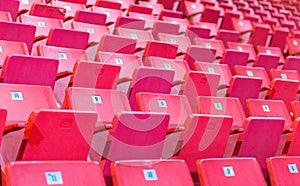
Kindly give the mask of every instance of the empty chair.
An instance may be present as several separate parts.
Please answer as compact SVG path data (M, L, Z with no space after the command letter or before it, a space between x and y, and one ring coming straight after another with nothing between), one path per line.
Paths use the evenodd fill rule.
M132 11L128 17L140 19L142 19L146 21L145 24L145 29L148 30L152 30L153 26L154 28L154 24L157 20L157 17L153 15L149 14L144 14L133 12Z
M88 152L89 152L90 146L97 119L97 114L94 112L62 110L43 110L33 111L26 126L22 143L16 160L87 160ZM69 144L71 140L73 144Z
M229 30L221 30L223 29L219 30L217 34L216 39L219 40L223 41L224 45L226 46L228 42L238 42L239 40L239 33L237 31Z
M92 12L104 14L107 16L106 19L106 25L110 25L115 23L118 17L122 15L122 11L118 9L119 10L115 9L106 8L102 7L94 6L91 8ZM115 3L111 1L108 3L112 4Z
M196 22L195 25L200 27L202 28L209 29L210 31L210 35L209 33L210 38L214 38L217 34L218 29L218 25L216 23L200 22Z
M163 17L168 17L177 18L181 18L183 17L183 13L180 11L175 11L166 9L162 9L161 11L160 9L159 20L163 19ZM140 3L146 3L148 2L144 2L142 0Z
M31 53L33 45L35 33L36 31L36 27L32 25L23 24L19 23L10 22L0 21L0 40L6 40L10 41L23 42L27 45L29 53Z
M129 100L131 107L132 110L137 111L138 109L137 105L136 94L140 92L148 92L157 93L170 94L172 86L174 75L174 70L161 69L157 69L148 67L139 67L141 68L137 69L130 86L128 94L129 96Z
M261 67L265 68L265 70L269 73L271 69L277 69L278 65L279 65L280 57L281 56L269 54L259 53L258 55L257 53L257 58L253 65L253 66L257 67Z
M211 73L213 73L220 74L220 78L219 89L221 88L225 88L230 86L230 82L232 77L230 70L227 64L211 63L195 62L194 65L195 70L200 71Z
M221 24L221 29L230 30L234 30L233 23L233 18L239 19L241 15L241 13L239 12L234 11L230 10L226 10L224 14L224 17Z
M270 42L270 46L273 47L279 47L283 52L286 48L286 38L289 36L290 32L288 28L282 27L275 27L273 31L273 35L271 40Z
M210 38L210 34L211 30L208 28L203 28L199 26L194 25L190 25L189 27L188 25L185 35L189 37L190 41L193 41L195 37L200 38L208 39Z
M238 31L240 35L247 34L245 33L252 32L253 29L251 21L249 20L244 19L232 18L232 25L234 30Z
M215 55L216 58L222 58L225 51L225 47L222 41L218 40L204 39L195 38L194 43L194 44L199 46L203 46L207 48L214 49L216 50Z
M219 74L203 72L195 71L191 71L187 73L185 77L184 84L183 83L180 90L180 94L185 95L187 96L193 112L197 113L196 97L201 96L216 96L217 92L219 86L220 76Z
M11 22L12 20L12 18L10 12L4 11L0 11L0 20L2 21L6 21Z
M20 2L18 1L4 0L0 2L0 11L5 11L10 13L13 21L17 21L18 11L20 4Z
M270 30L269 25L263 24L256 24L254 28L253 32L250 38L248 43L252 44L255 47L259 45L266 46L269 33Z
M121 2L115 2L104 0L98 0L95 2L95 6L100 7L106 8L110 9L121 10L122 6Z
M298 38L293 38L287 37L286 39L288 50L288 54L291 55L299 55L300 49L299 51L300 39Z
M114 185L124 186L129 185L133 186L142 185L150 185L155 183L163 185L174 184L180 186L190 186L194 185L193 181L190 175L189 170L184 160L136 160L128 161L122 160L124 161L119 161L113 162L111 168L112 172L112 176ZM180 174L180 176L177 175Z
M119 16L116 21L115 26L115 28L121 27L122 28L134 29L139 30L144 30L145 26L145 20L134 18L122 16Z
M243 66L237 65L233 67L235 68L234 69L235 75L244 76L254 77L258 77L262 79L262 83L261 88L262 91L267 90L268 90L270 85L270 81L269 76L265 69L266 68L260 67L255 67Z
M221 12L219 8L213 7L208 7L210 6L206 7L205 7L202 15L200 21L202 22L206 22L218 24L218 22L220 15Z
M178 155L178 159L184 159L186 162L192 174L197 174L197 167L196 162L201 159L208 158L222 158L224 154L233 119L231 116L210 115L200 114L196 114L189 119L189 123L185 132L184 133L183 138L182 147ZM195 148L196 145L199 148Z
M270 78L272 79L277 78L286 79L295 80L299 80L300 78L298 72L295 70L287 70L275 69L271 69L270 72Z
M184 2L180 2L180 4L178 8L180 10L179 8L181 8L180 5L181 5L183 10L182 11L186 17L190 18L191 20L193 17L197 17L197 15L203 12L204 8L204 4L200 3L198 3L191 1L182 1Z
M45 4L33 3L31 7L29 13L29 15L41 17L44 17L57 19L64 20L66 13L66 9L61 7L54 6L50 6Z
M164 141L166 137L166 133L169 120L169 115L162 113L154 113L132 112L123 112L120 116L116 117L113 124L113 128L110 132L109 138L111 139L110 145L108 151L106 158L107 159L104 168L104 176L108 177L111 176L110 169L110 165L112 161L127 160L159 159L161 158Z
M132 5L129 5L127 12L127 14L131 14L129 13L134 12L142 14L152 14L153 8L151 8L148 6L143 6L134 4L130 4Z
M27 47L25 43L23 42L8 41L4 40L0 40L0 66L2 67L6 58L6 56L14 54L27 55L29 55L29 52Z
M215 56L216 50L205 47L199 46L189 46L187 49L186 53L184 57L188 64L190 69L195 69L194 64L196 62L200 62L213 63L215 60Z
M278 146L280 141L281 133L284 127L284 119L276 117L248 117L246 121L243 126L245 130L240 139L242 144L235 146L237 147L236 152L238 157L252 157L256 158L266 179L267 173L266 158L270 157L275 156Z
M76 13L76 11L81 10L85 10L85 6L84 4L80 4L71 2L58 1L54 1L50 3L53 5L53 6L65 8L66 12L65 17L65 21L72 19L73 19Z
M300 75L300 67L299 62L300 64L300 58L296 56L289 56L286 58L286 62L283 67L284 70L296 70Z
M74 70L74 72L71 77L70 81L69 86L78 87L90 88L101 89L116 89L118 80L119 80L119 75L121 67L117 65L96 62L86 61L79 61L75 64L73 72Z
M183 36L170 34L162 33L158 33L158 40L178 45L178 55L186 53L188 48L191 46L191 43L188 37L187 36Z
M22 55L9 55L6 59L3 66L1 74L1 78L3 83L22 84L49 86L53 89L55 83L58 66L59 61L56 59L47 58L43 57L37 57Z
M248 62L249 54L249 52L243 51L239 51L230 49L226 49L226 50L223 57L220 62L220 63L227 64L232 74L234 74L234 66L237 65L246 66Z
M38 56L42 56L44 57L57 59L59 60L59 64L58 68L57 73L58 78L64 77L72 74L73 72L73 68L75 64L78 60L88 60L87 57L86 51L80 49L76 49L57 47L52 46L38 45L37 50Z
M293 156L291 157L286 156L282 157L270 157L266 159L268 171L270 178L270 183L273 185L282 185L291 186L296 184L299 183L299 176L298 172L299 168L299 157Z
M74 17L74 21L79 22L90 24L100 25L105 26L106 24L107 15L103 13L87 11L82 10L78 10L75 15Z
M22 162L13 162L6 164L2 173L3 184L8 185L15 186L20 184L25 186L37 184L43 186L54 184L69 185L91 185L96 184L100 186L104 186L105 183L102 171L100 166L97 162L75 161L26 161Z
M152 31L152 32L154 39L157 39L158 38L157 34L160 33L164 33L177 35L179 32L179 28L181 27L177 24L170 23L163 21L156 21L153 26Z
M272 55L276 55L280 56L280 60L279 63L281 64L285 64L285 59L283 53L283 51L278 47L269 47L261 46L257 46L256 49L259 55L259 53L262 53Z
M184 34L187 30L187 28L190 24L189 20L185 18L179 18L167 17L163 17L163 20L169 22L171 22L175 24L179 24L180 28L179 29L179 33L180 35Z
M228 185L228 186L237 184L240 185L262 186L267 184L261 171L258 163L255 158L213 158L209 159L204 159L197 161L198 174L201 185L206 186L211 186Z
M234 49L238 51L245 51L249 52L249 56L248 61L255 61L256 59L256 53L254 49L253 45L244 43L230 42L227 43L228 49Z
M228 88L226 93L228 97L236 97L240 99L242 105L246 115L248 115L248 113L246 105L246 100L250 98L258 99L256 98L258 98L262 83L262 79L260 78L255 77L237 76L233 76L230 85L230 87Z
M39 41L40 40L45 39L48 37L49 31L53 28L58 27L62 28L63 27L63 23L62 20L58 19L49 18L34 16L26 15L22 15L20 18L20 22L27 24L34 25L36 26L35 39L35 41Z
M96 44L100 42L100 40L104 34L110 33L109 32L109 30L107 26L91 24L81 22L73 21L71 24L72 29L78 31L87 32L89 33L88 46L91 46Z
M97 52L101 51L106 52L118 53L129 54L133 54L135 51L136 45L136 41L137 40L133 39L119 36L106 34L101 38Z
M60 47L69 48L86 50L88 45L89 35L89 33L87 32L77 31L68 29L60 28L53 28L55 29L51 29L47 40L46 45Z
M176 44L172 44L164 42L158 41L148 41L148 42L144 51L143 56L144 57L152 56L155 57L160 57L164 58L175 59L177 54L178 49L178 45Z
M164 6L162 4L158 3L149 2L143 1L139 1L139 3L138 4L144 7L148 7L148 8L152 9L152 14L155 15L160 15L160 13L163 9L164 11ZM179 12L178 14L180 14Z

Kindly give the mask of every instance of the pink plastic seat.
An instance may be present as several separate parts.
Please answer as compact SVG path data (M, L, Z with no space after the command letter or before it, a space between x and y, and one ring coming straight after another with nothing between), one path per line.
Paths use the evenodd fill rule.
M256 53L253 46L254 45L242 43L233 42L229 42L227 43L228 49L234 49L238 51L245 51L249 52L249 56L248 61L255 61L256 59Z
M2 67L6 58L6 56L14 54L27 55L29 55L29 52L27 47L25 43L23 42L8 41L4 40L0 40L0 66Z
M281 56L269 54L259 53L257 56L257 58L254 64L253 65L253 66L258 67L262 67L269 73L271 69L277 69L278 65L279 65L280 57Z
M3 179L3 184L8 185L15 186L21 184L25 186L36 184L42 186L46 186L50 184L75 185L79 183L90 184L96 184L100 186L105 186L105 182L101 168L99 164L95 162L77 161L42 161L38 162L34 161L26 161L22 162L12 162L6 165L2 173Z
M3 11L10 12L11 16L13 21L16 21L17 20L19 5L20 7L20 1L10 0L2 0L0 3L0 11Z
M272 55L276 55L280 56L280 59L279 64L285 64L285 59L283 53L283 51L278 47L269 47L261 46L257 46L256 49L259 55L259 53L262 53Z
M234 184L238 184L248 186L265 186L267 185L259 166L258 161L254 158L213 158L209 159L204 159L197 161L198 175L199 176L201 185L206 186L210 185L211 186L215 186L223 184L230 185Z
M201 18L200 21L203 22L216 23L217 25L220 15L221 12L219 8L213 7L205 7Z
M22 55L9 55L6 59L3 66L1 74L2 83L21 84L37 85L46 86L50 86L53 90L55 83L59 60L55 59L48 58L42 57L37 57Z
M114 35L109 35L107 34L103 36L101 38L97 52L101 51L105 52L109 52L127 54L134 54L136 46L136 41L135 39L118 36Z
M40 110L36 111L33 111L29 119L24 132L23 142L18 153L17 160L86 160L90 146L97 118L97 114L95 112L79 111L57 110ZM74 145L69 145L71 140Z
M237 31L229 30L224 30L222 29L218 31L216 38L217 40L221 40L224 44L226 47L227 45L227 43L230 42L238 42L239 40L239 33Z
M188 47L185 55L184 58L187 62L189 66L190 69L195 69L194 64L196 62L208 63L212 63L215 61L215 57L216 51L215 49L211 49L206 47L198 46L191 46L189 47Z
M267 43L268 35L270 31L269 25L263 24L256 24L254 28L253 32L250 38L248 43L252 44L255 47L259 45L265 46Z
M65 18L64 20L66 21L74 18L74 17L76 13L76 11L81 10L85 10L85 6L84 4L80 4L72 2L57 1L53 1L50 3L54 6L64 8L66 11Z
M178 49L178 45L176 44L172 44L164 42L158 41L148 41L148 42L144 51L143 56L144 57L152 56L155 57L160 57L164 58L175 59L177 54Z
M183 36L170 34L162 33L158 33L157 38L158 36L158 40L165 42L167 42L173 44L177 44L178 46L178 50L177 55L185 54L190 46L191 46L191 43L188 37L187 36Z
M162 185L175 184L179 186L184 186L182 185L190 186L194 185L187 166L183 160L137 160L127 161L122 161L113 162L111 167L112 171L113 183L120 186L128 186L147 185L151 183L161 184ZM180 176L177 176L179 172Z
M222 41L218 40L207 39L203 39L195 38L194 43L196 45L205 47L211 49L216 50L215 55L216 58L222 58L225 51L225 47Z
M227 64L232 74L234 74L234 66L237 65L246 66L248 62L249 54L249 52L243 51L238 51L230 49L226 49L226 50L223 57L220 62L220 63Z
M106 19L106 25L110 25L116 22L117 18L122 15L122 11L120 10L113 9L101 7L95 6L94 6L91 8L92 12L104 14L107 16ZM113 4L113 2L109 2L112 4Z
M179 24L175 24L164 21L156 21L153 26L152 31L152 32L154 39L157 39L158 37L158 33L164 33L176 35L179 33L179 28L180 28Z
M106 24L107 15L103 13L94 12L88 11L78 10L75 15L74 20L74 21L79 22L83 22L83 23L99 25L105 26Z
M55 6L50 6L45 4L33 3L31 7L29 13L29 15L41 17L51 18L56 19L64 20L65 18L66 13L66 9L64 8L59 7Z
M139 30L144 30L145 26L145 20L134 18L122 16L119 16L116 21L115 26L115 28L121 27L122 28L134 29Z

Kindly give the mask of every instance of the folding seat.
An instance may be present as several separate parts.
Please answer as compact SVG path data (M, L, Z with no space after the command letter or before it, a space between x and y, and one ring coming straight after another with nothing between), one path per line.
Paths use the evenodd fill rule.
M52 6L44 4L34 3L31 7L29 13L29 15L41 17L51 18L56 19L64 20L65 19L66 11L68 11L64 8L59 7L55 6Z
M222 41L218 40L207 39L195 38L193 45L194 44L198 46L202 46L210 49L213 51L213 50L217 51L213 54L215 54L215 58L222 58L223 56L224 51L225 53L225 47Z
M155 57L160 57L164 58L175 59L177 54L178 49L178 45L176 44L172 44L160 41L148 41L148 42L144 51L143 56L144 57L152 56Z
M113 9L100 7L96 6L92 6L91 10L92 12L105 14L107 16L106 19L106 25L110 25L116 22L117 18L122 15L122 11L120 10ZM110 2L110 4L112 3L114 2Z
M121 10L122 6L121 2L115 2L107 0L96 0L95 4L94 4L95 6L105 8L117 10Z
M285 51L286 47L286 38L289 36L290 32L288 28L280 27L274 27L273 32L272 38L270 42L269 46L274 47L278 47L283 51Z
M249 52L249 56L248 60L249 62L257 60L256 59L256 53L254 49L253 45L244 43L232 42L227 42L227 48L230 49L234 49L238 51L245 51Z
M145 6L138 5L134 4L131 4L128 9L127 11L127 15L128 15L132 12L143 14L152 14L153 8L152 8Z
M79 60L81 61L77 61L74 67L73 73L70 80L69 86L76 87L92 88L99 89L116 89L119 78L119 75L121 67L117 65L89 61L85 61Z
M219 89L221 88L225 88L230 86L230 81L232 77L230 70L227 64L211 63L199 62L195 62L194 65L194 69L198 71L201 71L211 73L215 73L220 75L220 78Z
M277 69L278 66L280 61L280 56L275 54L274 55L272 54L258 53L257 56L257 58L253 65L255 67L261 67L265 68L265 70L269 73L271 69Z
M199 46L195 46L193 45L189 47L188 48L184 57L188 64L190 69L195 69L194 64L195 62L199 62L214 63L215 59L216 61L215 57L216 49L212 48L210 48Z
M187 29L187 28L190 24L189 20L188 20L185 18L179 18L167 17L163 17L162 21L163 20L174 24L179 24L180 28L179 29L179 33L180 35L185 33Z
M232 116L218 115L195 114L189 119L189 123L184 133L183 138L182 147L178 155L178 159L184 159L186 162L192 175L196 175L197 171L197 167L196 162L201 159L208 158L221 158L223 157L233 120ZM199 148L195 148L196 145ZM193 181L196 181L195 177Z
M6 21L11 22L12 20L12 18L10 12L4 11L0 11L0 20L2 21Z
M221 29L230 30L234 30L233 22L232 19L234 18L239 19L241 17L241 13L236 11L228 10L227 9L224 13L224 16L222 20L221 27L220 27Z
M206 22L218 24L219 19L221 12L220 8L212 7L205 7L203 11L203 13L200 20L202 22Z
M35 32L36 31L36 27L32 25L23 24L19 23L9 22L4 21L0 21L0 40L15 41L20 42L24 42L27 46L29 53L31 53L33 45ZM23 32L18 32L21 30Z
M147 42L153 40L153 36L152 36L151 32L143 30L130 29L121 27L119 27L114 30L115 33L113 34L118 35L124 37L130 38L131 39L135 39L137 43L136 42L136 47L135 52L138 52L144 50L147 44Z
M90 148L90 146L97 119L97 114L94 112L62 110L49 110L43 109L41 110L33 111L29 118L28 122L26 126L22 143L18 153L17 160L63 160L87 160L88 153ZM70 141L72 141L73 145L70 145Z
M270 183L273 185L285 185L290 186L299 183L298 166L299 168L299 157L294 156L290 157L289 156L285 156L283 157L270 157L266 159L267 164L268 172L270 176Z
M296 56L287 56L286 61L283 67L284 70L296 70L300 75L300 58Z
M109 28L106 26L91 24L81 22L73 21L71 24L72 29L76 31L87 32L89 33L88 45L90 46L99 43L102 36L109 33Z
M20 3L19 1L6 0L2 0L0 3L0 11L3 11L10 12L11 16L13 21L16 21L17 20L18 12L19 7Z
M181 2L183 3L183 11L186 17L192 18L192 17L197 15L203 12L205 6L201 3L199 3L191 1L185 1Z
M166 137L166 132L169 121L169 116L165 113L156 113L134 112L123 112L113 120L113 128L110 132L109 138L111 139L109 148L107 153L106 160L104 167L104 176L108 178L111 176L110 170L110 166L111 162L115 161L124 160L133 160L156 159L160 159L162 152L164 141Z
M246 100L250 98L256 99L258 98L262 83L262 79L260 78L255 77L239 76L233 76L231 81L230 83L230 87L227 89L226 94L229 97L236 97L240 99L242 105L246 115L248 115L248 113L246 105Z
M69 48L86 50L88 45L89 35L89 33L87 32L77 31L69 29L59 28L54 28L50 30L46 44L46 45L60 47Z
M279 78L283 79L298 80L300 79L298 72L295 70L285 70L275 69L271 69L270 72L270 78L272 79Z
M103 62L113 64L119 65L121 68L121 70L119 76L119 82L131 81L133 78L133 76L135 69L141 66L143 66L143 64L139 56L131 54L110 53L108 53L110 52L98 52L96 56L95 61Z
M249 52L245 51L239 51L231 49L226 49L226 50L223 57L220 62L220 63L225 64L227 64L232 74L234 74L234 66L236 65L247 66L249 56Z
M202 28L209 29L210 31L210 37L215 37L217 35L218 27L216 23L199 22L196 22L195 25L200 27Z
M138 3L140 6L147 7L151 9L152 9L152 15L160 15L161 11L164 10L164 6L162 4L158 3L149 2L143 1L139 1Z
M179 32L179 28L180 28L179 24L167 23L169 22L161 21L156 21L153 26L152 31L152 32L154 39L158 39L158 33L163 33L177 35Z
M178 50L177 55L184 54L186 53L188 49L191 45L191 43L188 37L186 36L177 35L162 33L158 33L157 36L159 41L161 41L173 44L177 44L178 46Z
M298 47L300 44L300 39L296 38L292 38L288 37L286 39L288 50L288 54L291 55L298 55L300 52L300 50L298 48L300 47Z
M123 16L119 16L117 19L114 27L116 28L114 29L119 28L125 28L139 30L144 30L145 28L145 24L146 24L145 20L134 18Z
M223 41L224 45L227 46L227 43L230 42L238 42L239 40L239 33L237 31L229 30L219 30L217 34L216 39L219 40Z
M161 9L159 16L159 20L163 20L163 18L168 18L166 17L173 18L183 18L183 13L180 11L176 11L165 9ZM142 1L139 3L147 3L143 1Z
M104 186L105 182L102 171L100 166L97 162L75 161L26 161L22 162L12 162L6 165L2 173L3 181L3 185L8 185L15 186L20 184L26 186L37 184L43 186L54 184L69 185L82 185L83 183L86 185L91 185L96 184L100 186Z
M139 19L145 20L145 30L152 30L152 28L153 28L156 21L157 21L157 17L151 14L144 14L133 12L132 11L128 17Z
M81 10L77 10L75 15L74 17L74 21L79 22L87 23L90 24L101 25L105 26L106 24L107 15L104 13L94 12Z
M145 57L143 63L146 66L158 68L174 70L175 71L173 85L174 86L182 84L184 81L184 77L186 73L190 70L185 60L178 60L163 58L157 57L153 57L149 56L151 57Z
M210 38L210 34L211 30L208 28L203 28L199 26L191 25L189 26L188 26L186 31L185 34L185 35L189 37L189 38L192 43L194 39L197 38L209 39Z
M29 55L28 49L25 43L23 42L8 41L4 40L0 40L0 67L2 68L3 65L7 55L17 54L24 55Z
M134 54L136 46L136 39L135 39L124 37L113 35L106 34L101 38L97 52L101 51L105 52L109 52L127 54Z
M220 79L220 75L215 73L211 73L195 71L191 71L186 74L184 81L184 85L183 83L180 90L180 94L185 95L187 96L193 112L197 114L197 108L196 101L195 101L198 96L216 96L219 85Z
M265 178L269 175L267 173L266 158L270 157L275 156L276 152L278 146L280 141L281 133L284 127L284 122L285 122L283 118L273 117L248 117L244 125L245 130L243 134L242 133L240 137L241 144L237 146L237 157L252 157L256 158L261 168Z
M266 99L275 100L283 100L285 103L289 111L291 110L290 106L290 102L296 99L296 96L299 89L299 80L294 80L278 78L275 78L274 80L273 78L270 84L270 90L268 90L266 97Z
M19 9L18 13L19 15L22 14L26 13L30 10L31 6L35 3L40 4L46 4L45 0L23 0L21 1L20 2L19 8L18 11Z
M268 38L268 37L270 30L270 26L265 24L260 24L255 24L253 32L248 42L248 43L253 45L255 47L259 45L266 46Z
M59 64L57 72L57 78L62 78L71 75L73 72L73 68L75 64L78 60L88 60L87 55L85 51L80 49L76 49L57 47L52 46L38 45L37 50L38 56L57 59L59 60Z
M137 111L138 109L137 105L136 94L140 92L144 92L170 94L175 73L174 70L161 69L157 69L149 67L141 67L138 69L136 69L135 76L134 74L133 80L130 85L130 87L128 91L128 95L131 108L133 111Z
M237 65L235 66L234 67L234 73L235 75L244 76L254 77L258 77L262 79L262 82L261 91L266 90L268 90L270 85L270 81L269 76L265 69L262 67L255 67L243 66Z
M250 20L236 18L232 18L232 22L233 30L234 30L238 31L240 35L242 35L249 32L252 32L253 28L252 29L252 24Z
M63 27L63 23L62 20L58 19L49 18L41 17L26 15L25 14L20 16L20 22L25 24L32 25L36 26L35 38L35 42L41 40L45 39L48 37L49 33L52 28L61 28Z
M55 82L59 60L55 59L47 58L22 55L17 55L13 54L6 57L5 62L4 62L1 74L1 79L3 83L20 84L40 85L45 86L50 86L53 90Z
M147 185L152 184L168 185L168 184L181 186L185 185L186 186L190 186L194 185L193 181L190 175L189 170L184 160L143 160L127 161L117 161L112 163L111 167L112 173L112 177L114 185L127 186ZM177 175L180 174L180 176Z
M66 21L74 18L74 17L76 13L76 11L81 10L85 10L85 5L71 2L56 1L52 1L51 4L53 6L64 8L66 11L65 18L64 20Z
M158 0L157 3L159 3L163 5L165 9L172 10L175 2L175 0Z
M255 158L249 158L214 158L198 160L197 165L198 174L201 185L206 186L210 185L211 186L224 185L222 184L228 185L232 185L237 184L241 185L262 186L266 186L267 184L261 171L260 166Z
M276 55L280 56L280 59L279 64L283 64L285 63L285 59L283 53L283 51L278 47L268 47L262 46L258 46L256 47L257 53L263 53L271 55Z
M115 115L119 115L122 112L127 111L131 111L128 99L125 93L117 90L103 89L86 88L78 87L70 87L66 89L66 92L63 107L64 109L68 109L82 111L92 111L97 112L98 116L96 127L95 131L100 131L104 129L111 129L113 120Z
M251 23L257 23L261 22L261 17L258 15L254 13L251 14L251 10L249 13L244 15L244 19L247 20L251 21ZM248 12L249 9L250 8L246 8Z

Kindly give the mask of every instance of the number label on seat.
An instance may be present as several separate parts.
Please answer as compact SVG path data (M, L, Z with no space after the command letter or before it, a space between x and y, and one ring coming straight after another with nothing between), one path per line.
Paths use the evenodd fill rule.
M89 28L87 29L88 33L92 34L96 33L95 32L93 28Z
M37 25L40 27L45 27L45 22L39 21L38 20Z
M288 164L288 168L290 173L298 173L297 165L295 164Z
M67 59L67 54L62 52L58 52L58 58L61 59Z
M212 67L208 67L208 72L211 73L216 73L214 68Z
M62 176L60 171L56 171L58 172L47 172L45 173L46 179L48 185L62 185L63 183L63 181Z
M157 172L153 169L146 169L144 170L143 171L145 180L147 181L151 181L158 180L156 173Z
M235 174L232 166L224 166L223 168L222 166L224 174L226 177L230 177L235 176Z
M167 63L164 64L166 70L167 69L172 69L172 68L171 64Z
M18 92L12 91L10 92L11 96L11 99L14 100L23 100L23 96L22 92Z
M214 104L214 108L217 110L223 110L222 105L222 104L217 102L215 103Z
M166 108L167 106L167 104L165 100L157 100L158 106L161 107Z
M248 70L246 72L248 76L253 77L253 72Z
M268 105L262 105L262 108L264 112L270 112L270 109Z
M102 104L103 103L102 100L101 96L92 96L91 99L92 97L92 102L98 104Z
M115 58L115 63L119 65L122 65L123 64L123 60L120 58Z
M0 47L0 51L2 54L3 50L2 46L0 46Z
M287 79L287 75L285 74L281 74L281 78L283 79Z

